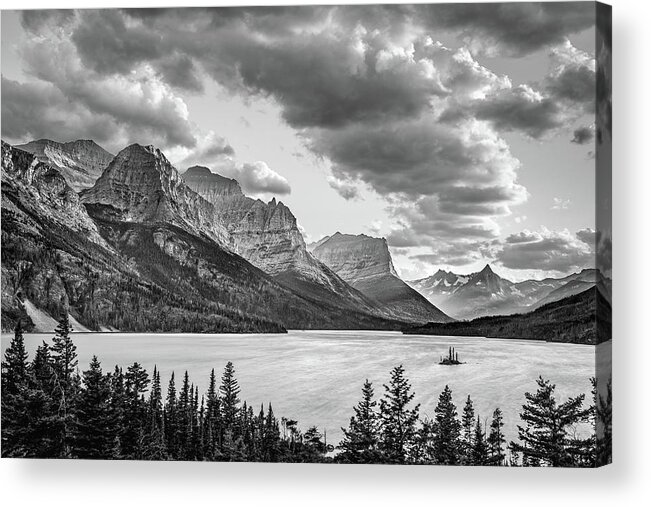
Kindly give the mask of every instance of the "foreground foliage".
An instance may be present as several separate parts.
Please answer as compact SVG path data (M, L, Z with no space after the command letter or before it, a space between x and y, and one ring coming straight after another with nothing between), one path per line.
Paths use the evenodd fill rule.
M524 425L518 426L519 440L506 447L501 409L495 408L490 422L483 423L468 395L460 418L450 388L446 385L434 410L434 419L420 418L420 405L414 403L414 393L401 364L394 368L378 402L372 383L365 380L360 399L336 452L316 426L302 433L296 420L276 417L271 404L255 409L240 399L240 389L232 362L227 363L219 380L213 368L206 393L201 395L186 371L178 386L173 372L165 393L156 366L151 375L136 361L124 371L118 367L105 374L97 357L93 357L87 370L79 374L76 348L71 338L68 317L64 316L50 345L43 342L30 363L19 326L2 362L2 457L167 460L370 463L490 466L549 466L590 467L609 462L612 436L611 388L605 398L598 395L593 381L596 406L585 407L583 394L558 404L554 396L555 385L540 377L536 393L528 393L520 417ZM599 437L576 438L575 429L580 422L599 427Z

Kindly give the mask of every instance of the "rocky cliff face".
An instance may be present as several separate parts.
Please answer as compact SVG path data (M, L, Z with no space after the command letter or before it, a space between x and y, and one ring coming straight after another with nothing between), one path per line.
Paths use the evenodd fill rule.
M189 187L210 202L215 208L216 216L220 223L227 231L231 248L236 252L264 271L273 276L289 270L294 270L309 278L313 278L327 283L327 278L318 262L308 253L303 237L298 228L296 219L288 207L274 198L268 203L245 196L236 180L229 179L214 173L205 167L194 166L183 174L183 178Z
M3 195L14 197L3 202L3 210L19 213L16 203L18 201L35 216L46 215L49 221L76 232L84 234L89 240L101 245L105 245L94 222L89 217L77 194L67 183L61 174L54 168L42 162L32 154L11 146L3 141L2 146L2 177ZM30 220L23 222L26 228ZM43 225L39 224L35 226L40 229Z
M61 143L46 139L41 139L17 146L17 148L32 154L40 161L57 169L65 179L70 187L77 192L92 187L113 158L113 155L91 140L79 140L65 143Z
M371 237L364 235L346 235L338 232L332 236L315 244L313 254L348 283L367 296L381 303L386 310L396 318L417 322L443 322L452 320L420 294L409 286L398 277L385 239Z
M81 194L82 202L88 206L92 206L105 218L123 222L171 224L198 235L203 234L222 244L227 243L227 235L225 230L216 219L216 213L213 205L188 187L175 169L161 152L152 146L144 146L133 144L123 150L113 159L95 185Z
M309 253L295 217L289 208L274 198L267 203L245 196L236 181L211 172L200 166L194 166L184 173L183 177L189 187L211 202L215 208L217 218L228 234L229 245L232 250L298 293L320 302L386 317L386 313L374 302L370 301L343 280L329 268Z

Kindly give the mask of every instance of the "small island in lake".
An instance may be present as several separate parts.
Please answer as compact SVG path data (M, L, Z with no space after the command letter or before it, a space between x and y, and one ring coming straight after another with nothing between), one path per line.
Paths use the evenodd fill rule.
M449 347L449 349L448 356L444 358L442 355L439 364L442 365L456 365L465 364L458 360L458 354L453 347Z

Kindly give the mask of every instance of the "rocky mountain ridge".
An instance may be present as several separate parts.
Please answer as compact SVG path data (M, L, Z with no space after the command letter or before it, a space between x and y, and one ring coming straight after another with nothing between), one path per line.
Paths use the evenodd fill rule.
M40 139L15 147L32 154L41 162L49 165L57 169L65 179L70 187L77 192L93 186L106 167L110 163L114 156L92 140L79 140L62 143L46 139Z
M380 302L388 308L396 318L424 322L445 322L451 319L417 292L400 279L396 271L385 239L372 237L362 234L358 235L342 234L338 232L315 243L312 251L315 256L355 288L367 296Z
M220 225L212 205L186 186L163 155L152 147L130 146L118 154L95 185L78 196L69 186L57 169L40 162L32 155L3 144L2 191L2 326L7 331L20 319L28 330L34 325L29 314L57 317L66 309L80 325L92 330L215 332L282 332L288 327L314 329L397 329L402 323L375 314L340 298L335 301L310 296L291 289L284 281L271 277L220 243L214 232ZM351 292L359 294L333 274Z
M487 264L480 272L462 275L439 270L434 275L407 283L452 316L461 319L470 319L492 315L504 315L528 312L544 305L579 293L601 283L604 295L608 298L609 281L594 269L588 269L560 278L546 278L542 280L527 280L519 282L513 282L497 275Z

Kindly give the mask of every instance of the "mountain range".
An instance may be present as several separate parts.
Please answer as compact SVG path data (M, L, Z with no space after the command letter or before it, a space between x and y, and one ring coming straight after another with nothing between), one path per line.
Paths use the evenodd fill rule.
M480 272L462 275L440 270L429 277L406 282L449 315L457 319L471 319L492 315L504 315L528 312L544 305L582 292L592 287L598 286L603 296L609 300L611 282L595 269L588 269L560 278L546 278L542 280L527 280L519 282L513 282L497 275L488 264Z
M426 316L395 310L391 301L372 298L351 285L308 251L293 214L284 204L273 199L268 203L244 196L238 183L196 165L181 175L156 147L132 144L113 156L90 141L64 143L42 140L26 144L28 151L2 143L2 328L7 331L20 320L28 330L49 331L40 327L67 310L78 328L92 330L222 332L280 332L288 328L329 329L398 329L406 324L448 318L440 312Z
M181 174L157 147L132 144L114 156L89 139L62 143L43 139L15 147L2 142L2 329L8 330L21 320L27 329L48 330L65 308L78 330L231 332L280 332L289 329L399 329L425 323L449 323L453 320L531 312L550 303L572 297L594 287L609 301L610 281L591 268L565 277L514 283L496 274L489 265L477 273L462 275L440 270L428 278L405 282L397 275L385 238L337 233L307 246L292 210L274 198L267 202L246 196L237 180L221 176L202 166L192 166Z

